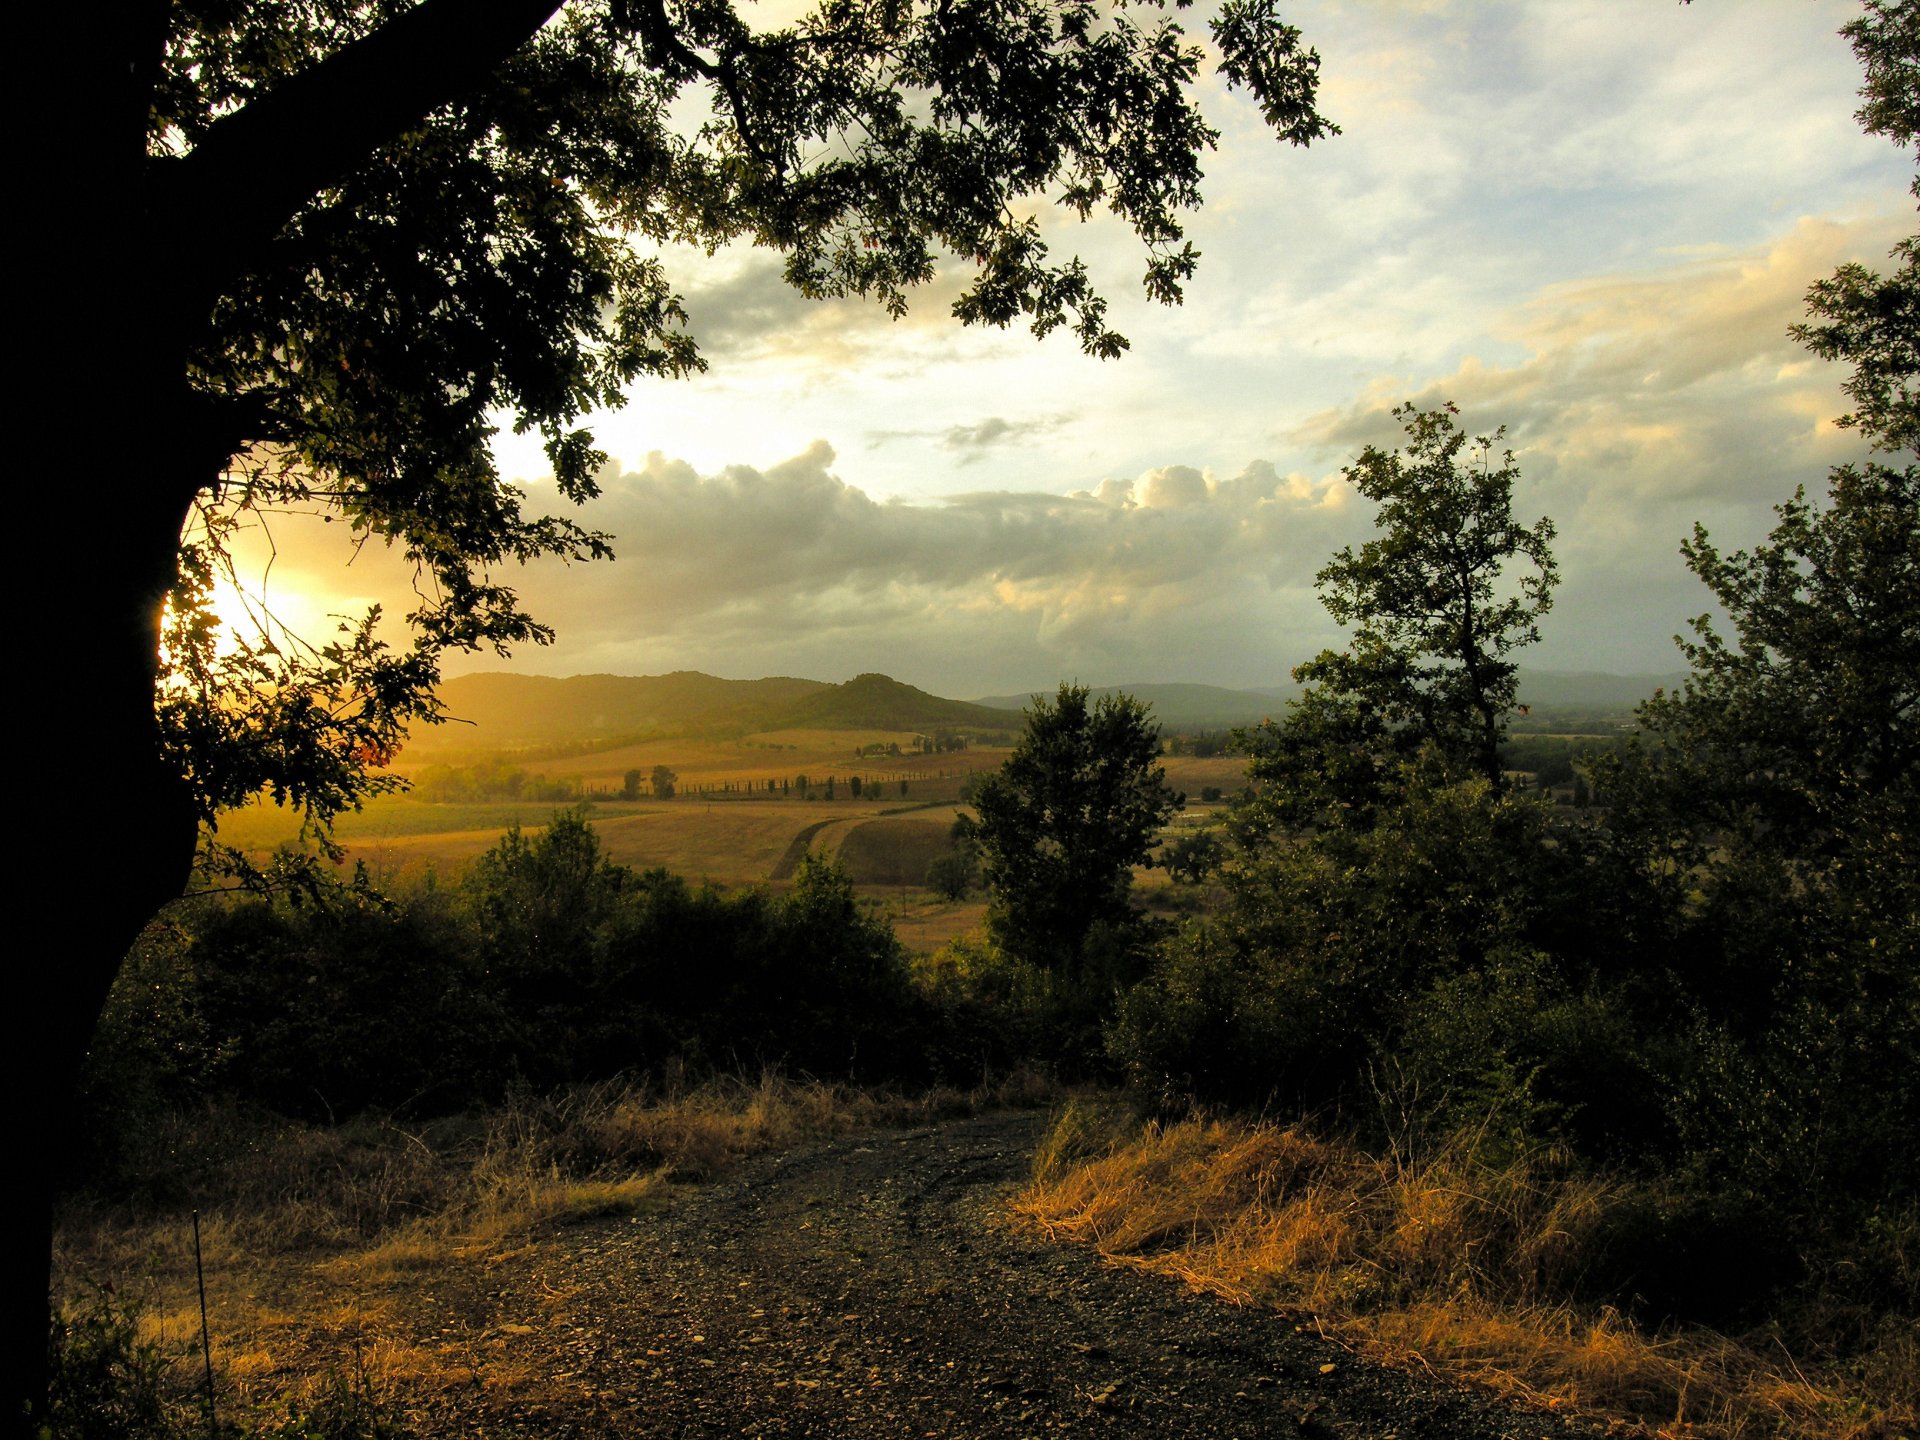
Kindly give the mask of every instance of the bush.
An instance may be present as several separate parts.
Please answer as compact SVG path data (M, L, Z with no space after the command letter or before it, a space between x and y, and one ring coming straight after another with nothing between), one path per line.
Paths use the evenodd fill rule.
M1619 995L1622 946L1632 934L1596 895L1615 884L1578 837L1553 830L1551 812L1533 797L1494 793L1484 778L1458 779L1430 757L1405 765L1365 827L1320 830L1299 843L1246 843L1226 870L1229 904L1220 919L1191 927L1161 953L1149 978L1128 996L1109 1039L1114 1054L1137 1082L1172 1099L1366 1114L1379 1076L1390 1065L1420 1092L1427 1124L1442 1130L1484 1122L1490 1114L1517 1132L1588 1135L1603 1150L1628 1131L1639 1141L1661 1132L1660 1104ZM1616 1083L1597 1097L1593 1080L1597 1034L1620 1047L1600 1069Z
M932 1063L939 1009L918 987L889 926L856 900L850 878L828 860L807 857L785 897L693 887L661 870L640 874L602 859L595 833L575 811L530 837L515 829L475 863L462 885L382 904L354 894L331 904L258 899L193 902L141 943L114 992L90 1059L86 1093L98 1136L128 1138L163 1109L224 1093L305 1118L341 1119L371 1107L440 1113L499 1098L512 1082L542 1090L670 1064L752 1070L768 1066L824 1076L888 1081L977 1080ZM104 1139L92 1165L115 1166L114 1143Z

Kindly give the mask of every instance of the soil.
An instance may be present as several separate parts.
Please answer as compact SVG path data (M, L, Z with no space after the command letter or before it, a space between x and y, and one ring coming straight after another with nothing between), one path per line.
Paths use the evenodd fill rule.
M680 1189L661 1211L573 1227L485 1272L485 1293L443 1294L438 1310L443 1344L466 1356L472 1382L446 1386L413 1421L428 1436L670 1437L1009 1437L1370 1437L1374 1440L1536 1440L1570 1433L1561 1418L1366 1362L1286 1314L1234 1306L1025 1232L1004 1220L1004 1196L1024 1178L1045 1118L1031 1113L980 1117L835 1140L745 1162L714 1183Z

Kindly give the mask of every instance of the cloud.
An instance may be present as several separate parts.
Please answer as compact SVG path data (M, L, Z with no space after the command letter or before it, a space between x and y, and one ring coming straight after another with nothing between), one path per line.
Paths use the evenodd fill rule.
M990 454L1022 441L1045 435L1067 423L1073 417L1064 415L1024 420L1010 420L994 414L972 424L955 424L942 429L874 430L867 432L866 438L869 449L899 441L933 440L939 447L956 454L960 465L973 465L986 460Z
M1278 679L1327 624L1311 592L1312 574L1359 523L1348 487L1340 480L1283 474L1261 461L1224 480L1182 465L1065 494L982 488L919 504L877 501L834 473L835 451L820 441L766 470L737 464L703 477L685 462L657 454L606 485L592 522L613 532L618 559L611 566L535 567L524 586L530 605L561 633L565 668L662 669L683 665L732 673L790 673L802 656L829 675L847 669L848 655L877 657L857 666L938 681L947 690L1049 681L1067 669L1239 680Z
M1401 431L1389 411L1403 399L1425 408L1452 399L1476 432L1504 424L1526 472L1561 512L1563 534L1592 536L1614 550L1650 517L1670 526L1673 512L1766 507L1858 451L1858 440L1830 423L1843 408L1840 370L1810 358L1787 334L1804 315L1806 287L1848 259L1881 257L1903 231L1906 218L1888 215L1851 223L1804 219L1763 247L1690 257L1648 274L1588 278L1547 287L1499 321L1494 332L1524 355L1512 364L1487 364L1471 355L1442 377L1376 379L1352 403L1313 414L1290 438L1322 454L1396 443Z

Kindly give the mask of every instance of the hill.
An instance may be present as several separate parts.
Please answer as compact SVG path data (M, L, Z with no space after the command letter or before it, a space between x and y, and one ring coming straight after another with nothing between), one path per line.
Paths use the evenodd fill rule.
M732 681L698 672L682 671L659 676L581 675L562 678L495 672L475 673L447 679L438 694L455 723L417 730L411 740L415 750L490 750L588 746L744 725L751 729L759 718L831 687L822 682L788 677Z
M879 674L866 674L840 685L791 677L731 681L699 672L682 671L660 676L581 675L563 678L494 672L453 677L442 684L439 695L454 723L415 730L410 742L411 760L463 752L539 750L576 753L606 749L647 740L695 735L736 736L758 731L793 729L928 731L938 730L1003 731L1020 729L1020 714L938 697Z
M1019 731L1024 725L1019 706L1003 707L945 699L880 674L870 673L808 695L762 728L869 729L915 731L950 729Z

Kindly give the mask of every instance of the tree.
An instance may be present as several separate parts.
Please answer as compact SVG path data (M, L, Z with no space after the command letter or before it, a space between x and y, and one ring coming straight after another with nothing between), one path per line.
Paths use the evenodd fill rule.
M1852 367L1844 388L1854 409L1839 421L1870 443L1870 458L1831 470L1824 499L1810 499L1804 487L1777 507L1773 531L1751 550L1724 552L1699 525L1681 551L1725 618L1701 615L1679 643L1691 666L1683 686L1640 707L1641 741L1601 772L1614 842L1648 868L1686 878L1675 921L1683 936L1670 976L1700 1019L1696 1049L1716 1057L1685 1117L1724 1170L1760 1194L1789 1194L1809 1205L1908 1203L1920 1187L1920 944L1920 607L1920 344L1919 235L1894 248L1898 267L1886 277L1852 264L1809 289L1810 322L1792 330L1814 352ZM1861 123L1907 146L1920 128L1920 10L1877 2L1845 30L1867 70Z
M948 832L952 846L930 862L925 879L928 888L949 901L961 901L979 880L979 856L976 824L968 815L958 814Z
M1361 494L1381 506L1374 522L1380 534L1356 551L1344 546L1316 576L1322 600L1336 620L1355 629L1346 651L1326 651L1297 669L1295 678L1320 687L1349 710L1345 720L1391 735L1400 749L1430 744L1499 791L1503 782L1498 750L1517 691L1516 648L1538 639L1537 621L1549 610L1557 572L1549 547L1555 528L1545 517L1526 528L1512 519L1512 490L1519 473L1510 450L1494 453L1505 427L1472 441L1455 425L1453 405L1423 412L1408 403L1395 410L1410 440L1404 452L1368 447L1344 475ZM1506 573L1517 559L1533 567L1515 577Z
M1110 693L1091 701L1087 687L1063 683L1052 702L1040 696L1027 712L1027 728L1004 765L977 787L973 801L979 817L976 833L985 881L990 893L989 930L1003 951L1043 969L1073 974L1083 966L1089 940L1098 926L1125 932L1138 920L1130 899L1132 867L1146 862L1160 828L1183 800L1167 786L1159 764L1159 731L1147 706L1124 694Z
M656 798L664 799L673 797L678 777L670 767L662 764L653 766L650 777L651 794Z
M623 776L621 796L625 800L631 801L640 798L643 774L639 769L633 768L624 772Z
M1860 432L1876 455L1832 470L1825 504L1810 502L1803 487L1776 509L1777 522L1764 545L1724 554L1700 525L1680 549L1733 628L1725 638L1709 613L1692 621L1695 639L1677 639L1692 669L1680 692L1657 694L1639 713L1651 740L1622 774L1631 803L1658 805L1668 828L1686 828L1717 847L1732 835L1801 866L1828 867L1862 840L1869 813L1910 803L1920 755L1920 395L1920 234L1894 247L1899 267L1885 277L1852 263L1809 288L1811 322L1790 332L1817 354L1853 367L1843 387L1855 408L1837 422ZM1866 70L1860 123L1906 147L1920 134L1920 11L1876 0L1844 30ZM1913 827L1897 822L1890 831L1896 842Z
M1162 852L1160 862L1174 882L1195 885L1203 883L1219 864L1225 853L1225 847L1217 832L1210 829L1183 835Z
M945 254L973 261L954 311L962 322L1070 329L1093 355L1125 349L1083 264L1051 258L1027 198L1114 212L1146 246L1148 294L1175 301L1196 260L1177 218L1198 199L1198 157L1215 139L1188 99L1202 53L1157 9L1103 15L1083 0L1014 0L1000 7L829 3L787 28L759 32L730 4L647 0L423 0L411 6L348 0L119 3L80 12L52 6L23 19L22 114L61 117L22 158L19 180L39 219L16 236L38 293L56 300L16 341L34 356L15 403L35 420L16 464L35 477L71 476L80 458L111 521L87 532L87 576L30 635L25 671L64 678L61 702L89 723L100 788L120 801L115 880L62 922L64 963L43 968L40 1009L11 1053L16 1093L66 1096L120 959L143 924L186 885L203 823L262 788L303 811L323 844L328 820L383 783L376 771L409 723L432 719L440 656L545 639L500 572L537 555L604 556L607 540L566 520L526 515L487 450L496 415L544 436L560 493L588 499L601 458L580 421L640 373L685 374L702 366L657 251L743 239L784 253L787 280L808 296L869 295L897 314ZM290 508L317 508L406 555L422 574L409 644L394 650L368 620L311 646L274 627L229 647L208 605L235 529ZM1318 58L1263 0L1224 0L1211 31L1229 82L1250 89L1278 134L1300 145L1332 132L1314 109ZM31 888L58 894L62 868L96 842L46 778L26 798L50 829ZM64 1128L59 1102L37 1106L20 1156L44 1207ZM45 1298L46 1249L15 1244L5 1281L28 1334ZM41 1393L36 1360L4 1378L10 1398Z

